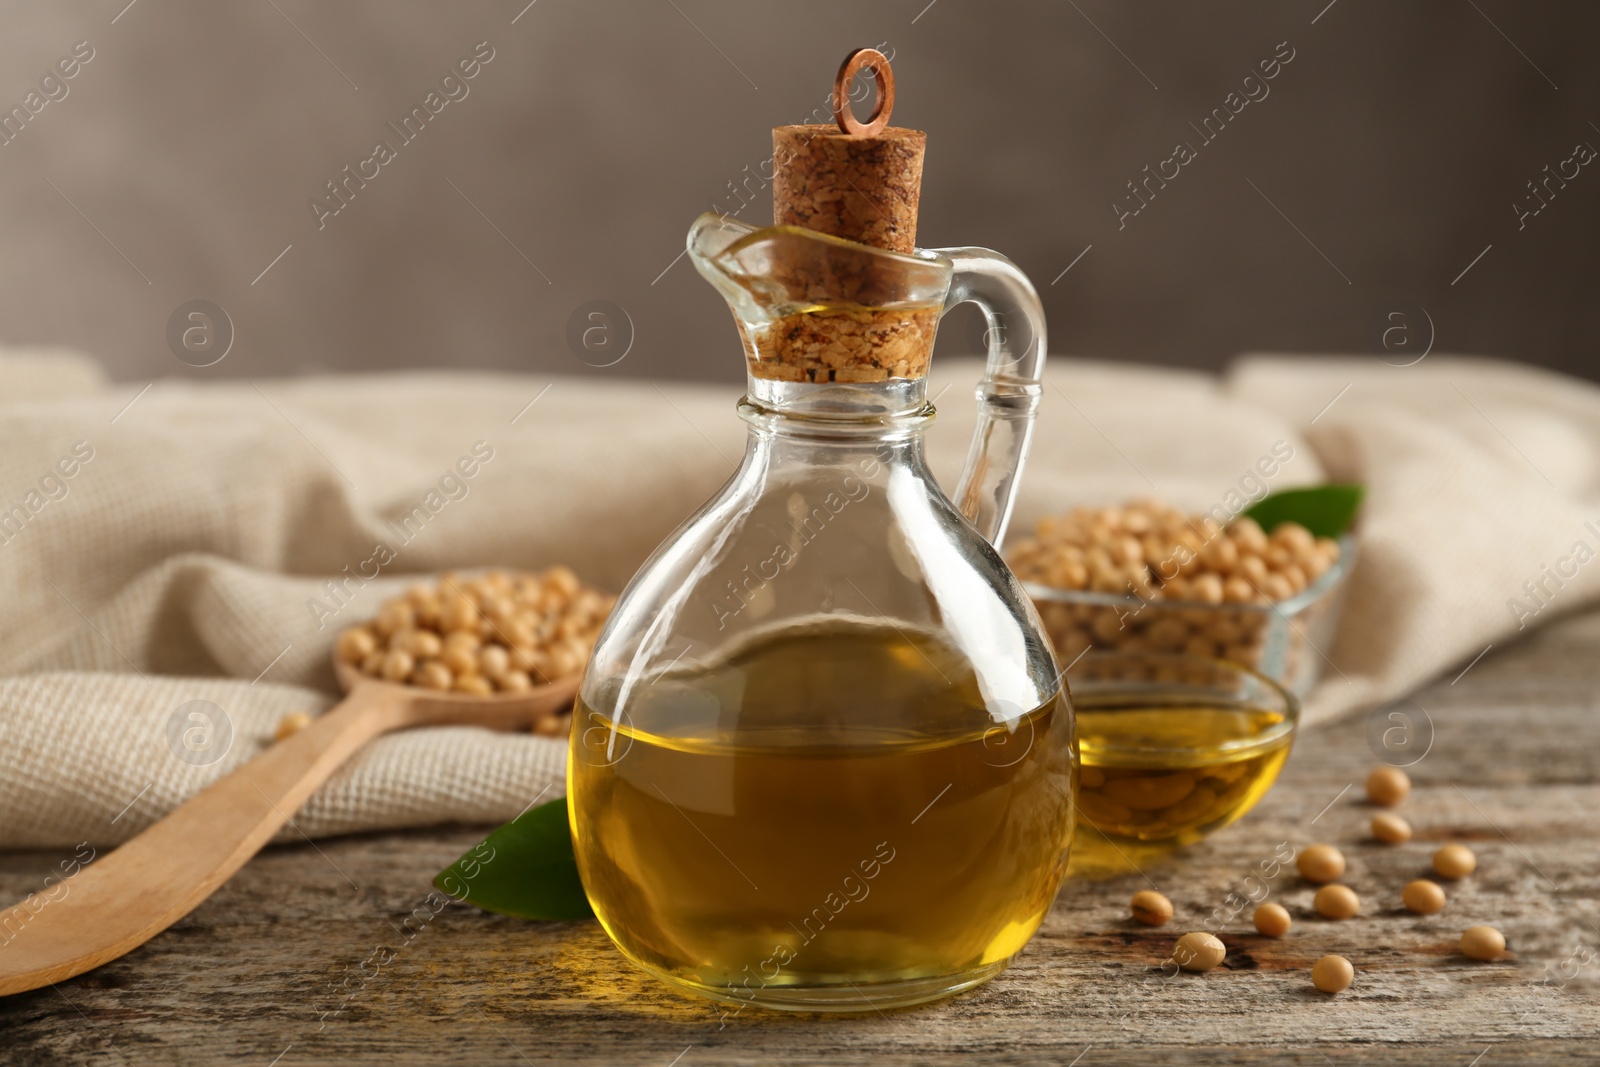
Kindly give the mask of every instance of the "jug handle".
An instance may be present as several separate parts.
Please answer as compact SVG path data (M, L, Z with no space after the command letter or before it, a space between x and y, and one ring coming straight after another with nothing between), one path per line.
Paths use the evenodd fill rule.
M976 303L986 319L987 362L984 377L977 388L978 412L976 430L952 501L983 537L998 547L1006 530L1029 445L1042 389L1041 381L1046 352L1046 325L1038 294L1027 277L1008 258L988 249L964 247L933 250L955 264L944 312L964 302Z

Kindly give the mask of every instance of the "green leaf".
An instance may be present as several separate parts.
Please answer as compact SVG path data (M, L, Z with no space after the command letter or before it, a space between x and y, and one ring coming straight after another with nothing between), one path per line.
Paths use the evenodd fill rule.
M579 876L567 817L567 803L564 798L530 809L500 828L436 876L433 885L451 896L492 912L530 920L564 921L594 918Z
M1270 494L1244 512L1269 532L1282 522L1295 521L1306 527L1316 537L1338 538L1349 529L1364 496L1364 487L1353 484L1327 484L1318 486L1289 489Z

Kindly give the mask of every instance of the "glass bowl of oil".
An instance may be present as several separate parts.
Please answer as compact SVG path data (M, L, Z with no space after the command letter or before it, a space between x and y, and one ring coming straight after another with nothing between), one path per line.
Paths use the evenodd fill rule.
M1287 758L1299 720L1299 701L1291 691L1264 675L1239 665L1209 658L1146 652L1087 652L1067 672L1076 710L1081 763L1078 814L1086 838L1098 837L1120 847L1167 849L1190 844L1243 816L1268 792Z
M1357 554L1355 538L1347 534L1339 539L1340 557L1310 585L1290 599L1270 604L1166 600L1024 583L1062 663L1071 663L1087 649L1128 652L1176 653L1229 660L1264 675L1303 698L1321 677Z

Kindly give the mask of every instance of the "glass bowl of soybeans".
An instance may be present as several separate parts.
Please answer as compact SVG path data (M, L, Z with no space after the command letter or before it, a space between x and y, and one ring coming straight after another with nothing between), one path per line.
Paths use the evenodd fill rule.
M1323 675L1356 554L1356 538L1348 535L1329 541L1325 568L1299 590L1279 600L1262 594L1249 601L1208 602L1189 593L1176 598L1158 586L1128 593L1065 588L1027 580L1022 583L1035 604L1061 663L1070 664L1087 650L1184 654L1233 662L1280 683L1298 697L1304 697Z
M1089 838L1101 837L1116 845L1175 847L1190 844L1243 816L1269 791L1287 757L1299 722L1300 704L1293 692L1264 675L1234 663L1183 654L1091 651L1084 654L1066 673L1076 713L1081 765L1078 801L1079 824Z

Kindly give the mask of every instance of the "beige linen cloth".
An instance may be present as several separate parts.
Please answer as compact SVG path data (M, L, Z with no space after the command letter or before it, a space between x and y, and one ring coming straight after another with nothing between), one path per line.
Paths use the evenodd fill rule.
M740 458L745 428L733 411L738 388L628 382L597 372L574 378L439 373L244 383L107 384L93 363L66 353L0 352L0 848L121 842L262 748L285 712L326 709L337 697L328 658L333 635L419 575L447 567L571 565L592 582L618 590L650 550L729 475ZM1013 533L1050 511L1150 494L1201 510L1257 488L1255 465L1283 441L1295 450L1268 488L1335 479L1366 483L1360 561L1326 675L1307 706L1313 722L1391 698L1600 593L1600 414L1600 389L1567 378L1493 362L1434 356L1404 369L1366 358L1249 357L1224 376L1054 359ZM440 727L378 739L311 798L284 837L510 818L541 793L560 795L564 746L549 739ZM932 464L947 488L958 473L972 424L976 364L946 360L934 371L941 416L929 435ZM233 736L225 756L203 766L178 758L168 728L181 706L198 699L223 708ZM330 595L328 578L371 570L379 542L396 554L377 580ZM420 505L438 512L400 535L396 524ZM484 458L463 478L458 459Z

